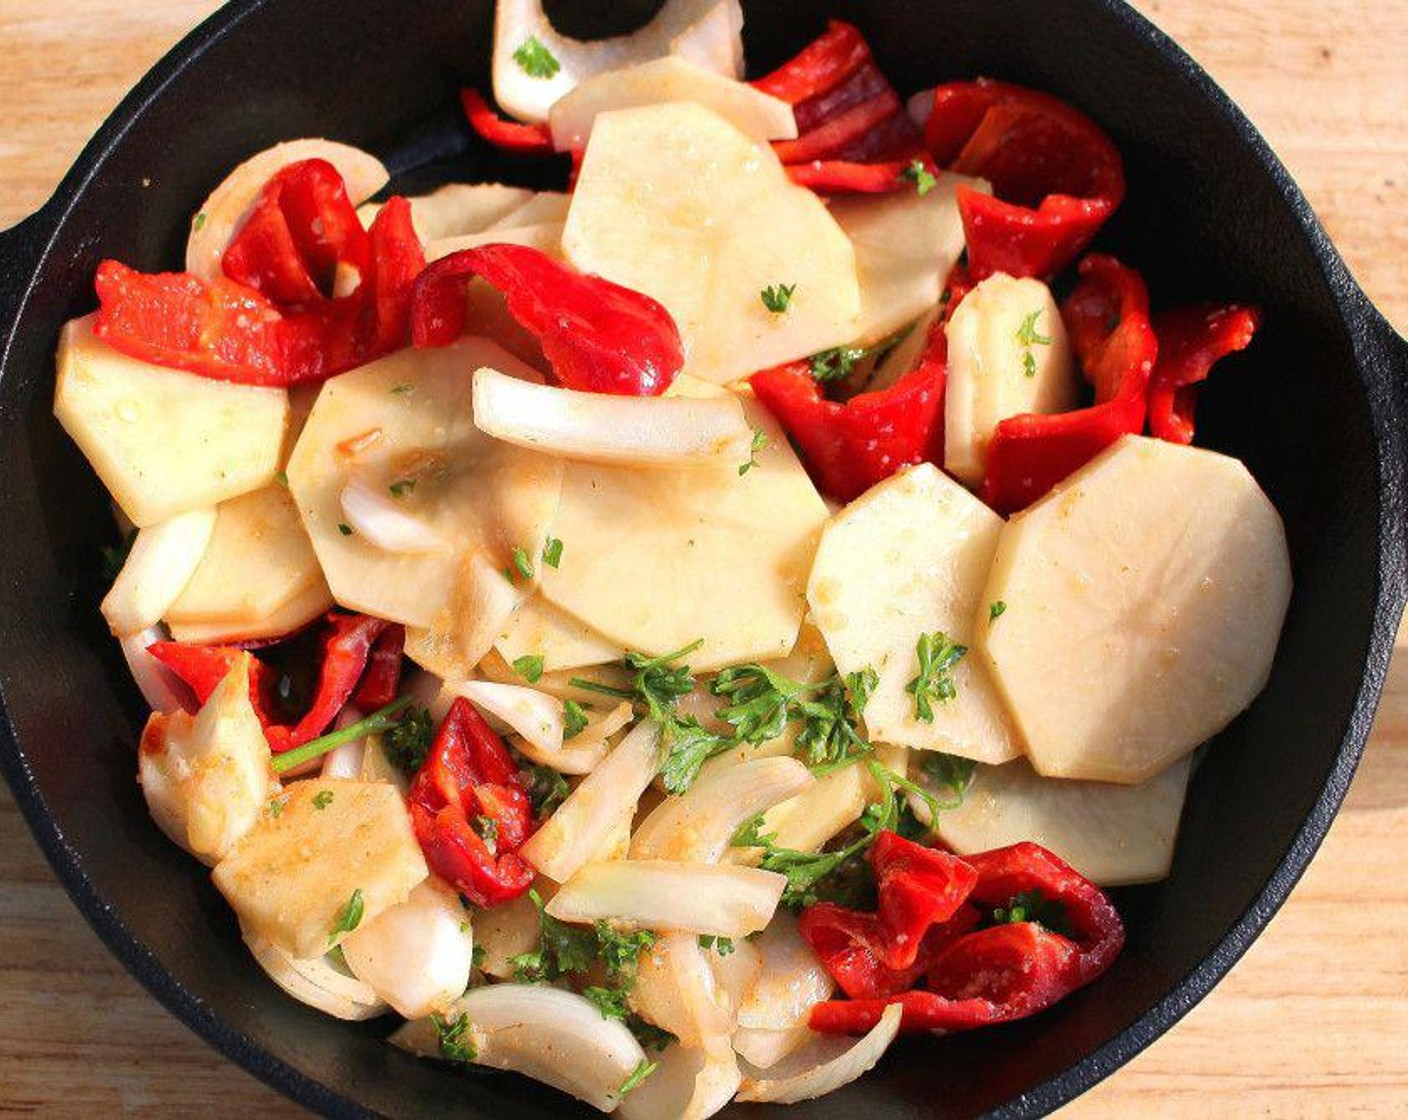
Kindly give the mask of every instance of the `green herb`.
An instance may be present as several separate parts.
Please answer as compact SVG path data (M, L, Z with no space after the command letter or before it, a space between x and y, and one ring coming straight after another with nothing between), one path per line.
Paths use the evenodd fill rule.
M527 790L536 818L541 819L549 815L570 793L570 787L562 774L545 765L535 765L528 772Z
M638 1016L632 1015L627 1020L626 1024L643 1049L660 1052L678 1041L677 1037L672 1033L647 1022Z
M597 958L596 939L593 932L569 925L547 914L542 899L536 890L530 890L529 895L538 910L541 939L537 949L508 958L515 980L522 983L552 982L567 974L585 972Z
M839 381L850 377L856 365L868 359L878 362L882 360L903 341L913 329L912 323L871 347L836 347L813 354L808 360L812 376L821 382Z
M921 771L939 788L951 791L956 800L942 807L951 809L960 806L976 770L976 763L971 760L940 752L927 752L922 752Z
M598 920L594 926L600 958L606 966L609 976L615 979L626 977L633 979L641 953L653 947L657 940L657 935L650 931L619 932L606 921Z
M542 561L548 566L554 569L559 569L564 547L563 541L553 537L548 537L541 555Z
M482 970L487 956L485 948L481 945L473 945L471 956L471 960L472 968L476 970ZM469 932L469 923L462 923L462 932Z
M752 469L758 466L757 454L767 445L768 439L766 434L760 429L755 428L750 447L750 459L738 468L738 474L743 477Z
M497 819L486 815L476 815L471 822L471 827L484 843L491 856L497 854L497 843L499 827Z
M761 291L760 298L764 306L770 313L779 314L787 311L796 289L797 284L785 285L770 286Z
M399 383L390 390L392 394L405 396L414 392L414 386L410 383Z
M1038 332L1036 324L1043 312L1041 308L1025 317L1017 333L1017 340L1025 349L1023 359L1024 375L1029 378L1035 377L1037 370L1035 357L1031 348L1035 345L1051 346L1053 339L1049 336L1043 335Z
M989 603L989 620L990 624L995 621L1004 614L1007 609L1007 604L1002 599Z
M948 703L958 694L950 672L967 653L967 647L954 643L944 632L922 633L916 645L919 673L905 688L915 699L916 719L932 724L934 717L933 703Z
M337 526L339 532L344 536L351 536L353 533L353 529L346 523L339 523Z
M412 698L408 696L399 699L355 723L312 740L299 747L276 756L270 766L278 773L284 773L333 750L345 743L352 742L367 735L385 732L396 725L395 716L412 702Z
M878 678L872 669L814 683L798 682L755 662L726 669L719 673L710 686L713 693L731 702L715 714L734 729L735 740L755 744L781 737L790 721L802 722L795 742L812 766L830 765L868 753L871 745L858 733L860 716Z
M515 546L512 553L512 561L514 569L526 580L531 580L535 574L535 569L527 551L521 546Z
M207 220L207 215L203 212L198 212L195 216L192 223L192 228L193 232L199 232L205 224Z
M588 986L583 989L581 994L596 1006L603 1018L626 1021L630 1014L628 1002L629 992L623 988L599 986Z
M657 1068L657 1064L643 1059L622 1083L618 1090L619 1095L623 1097L632 1091L645 1081Z
M382 748L388 759L407 775L414 775L424 763L434 737L434 722L428 710L422 707L409 709L403 718L386 730L382 737Z
M103 572L106 582L110 583L116 580L126 562L127 558L136 539L137 530L133 529L127 533L118 545L103 546L101 550Z
M333 943L339 934L354 931L359 925L362 919L364 911L364 902L362 889L356 888L338 914L329 936L329 944Z
M1067 924L1064 904L1059 900L1046 898L1040 889L1019 892L1005 908L995 908L991 914L991 925L1028 922L1034 923L1063 936L1071 936L1072 932Z
M735 946L731 938L712 935L700 935L698 939L699 948L706 950L714 949L720 958L731 954L735 951Z
M824 691L802 706L803 724L796 737L795 746L804 753L807 764L816 772L822 767L829 771L870 753L872 746L860 733L859 724L866 704L879 679L874 669L868 667L841 679L832 677Z
M315 810L323 810L334 801L334 792L330 790L321 790L313 798L312 803Z
M438 1033L440 1055L444 1060L468 1063L473 1061L478 1055L469 1035L470 1024L467 1013L462 1013L452 1021L437 1014L432 1014L431 1019Z
M937 184L937 180L934 174L928 169L923 160L916 159L900 173L900 178L913 182L920 197L927 195Z
M393 497L399 499L403 497L408 493L414 490L417 480L408 478L398 480L389 485L389 491Z
M283 801L278 799L271 799L268 804L267 809L269 815L272 819L276 819L280 817L284 811L285 805Z
M663 725L662 742L666 748L666 757L661 769L662 780L667 792L681 795L689 789L697 778L704 763L734 746L735 740L711 732L700 725L694 717L673 717Z
M544 657L540 655L522 655L514 660L512 664L513 670L530 683L536 683L541 679L544 669Z
M275 479L278 484L285 487L289 487L289 479L287 473L281 469L275 474Z
M583 708L577 701L568 699L564 704L564 741L569 741L581 733L588 725L588 720Z
M549 79L555 76L561 69L560 63L543 43L535 36L531 36L513 52L513 58L528 76L539 79Z

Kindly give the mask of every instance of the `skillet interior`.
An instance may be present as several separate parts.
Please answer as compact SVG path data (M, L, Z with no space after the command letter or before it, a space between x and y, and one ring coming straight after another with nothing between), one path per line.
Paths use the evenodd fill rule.
M947 0L943 5L876 0L827 6L865 29L887 73L905 93L937 79L988 73L1067 95L1110 129L1127 160L1131 196L1099 244L1143 269L1159 306L1194 298L1252 298L1266 309L1268 325L1251 353L1229 361L1202 400L1200 441L1246 459L1287 520L1297 585L1271 684L1252 710L1221 735L1194 781L1172 878L1160 886L1120 892L1131 944L1103 982L1035 1020L947 1041L910 1040L861 1083L806 1107L806 1116L961 1116L1001 1107L1015 1115L1041 1112L1089 1085L1163 1030L1214 983L1284 897L1325 829L1352 770L1377 694L1400 602L1399 540L1381 496L1399 472L1395 398L1362 379L1344 311L1359 298L1298 196L1255 137L1167 43L1119 5L1088 0ZM91 309L91 272L104 255L153 271L179 262L189 211L238 159L282 138L322 134L373 148L406 173L401 183L421 187L452 172L543 182L561 169L498 159L468 141L449 110L461 81L486 83L491 2L427 0L414 6L344 0L333 20L318 2L248 0L217 16L136 92L83 158L60 192L62 219L26 300L0 384L0 542L0 689L23 760L6 746L0 756L50 854L91 920L149 988L234 1058L315 1107L425 1116L448 1109L497 1118L574 1113L565 1099L513 1077L447 1075L381 1044L387 1026L338 1024L281 996L239 946L234 920L205 877L151 826L132 775L142 705L97 614L97 547L111 537L104 494L50 415L52 342L62 321ZM759 0L748 8L747 52L756 72L783 59L820 29L821 18L805 0ZM653 4L559 3L564 31L601 34L644 19ZM198 46L190 66L173 61Z

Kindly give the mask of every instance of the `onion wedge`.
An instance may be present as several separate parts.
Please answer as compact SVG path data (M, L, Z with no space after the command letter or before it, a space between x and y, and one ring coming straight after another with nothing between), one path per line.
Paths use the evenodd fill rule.
M774 1030L740 1027L734 1032L732 1043L737 1055L757 1070L769 1069L813 1038L814 1033L803 1023L788 1030Z
M672 1045L655 1059L657 1069L625 1099L617 1113L626 1120L704 1120L722 1110L731 1100L743 1081L736 1056L729 1050L708 1051Z
M709 960L696 935L684 933L666 933L640 958L636 982L630 997L633 1009L648 1021L676 1036L682 1046L715 1050L725 1048L734 1026L727 996L720 985Z
M257 962L278 987L298 1001L341 1020L360 1021L383 1015L389 1010L389 1005L379 998L369 985L340 971L324 957L310 960L296 960L268 941L244 931L244 939Z
M548 914L568 922L592 922L599 919L615 920L641 928L740 938L764 928L772 917L786 883L786 876L753 868L658 860L627 860L588 864L567 881L547 907Z
M540 753L551 754L563 751L564 707L563 702L545 693L523 686L483 681L467 681L454 686L454 691L470 700L485 712L494 716Z
M903 1008L895 1004L886 1008L876 1026L859 1040L830 1036L819 1036L768 1072L776 1074L766 1079L746 1078L736 1099L742 1101L793 1103L822 1096L852 1082L876 1065L898 1032Z
M124 637L144 630L156 624L179 597L200 564L215 528L216 512L214 508L201 508L178 514L163 521L139 530L121 570L100 607L114 635Z
M134 680L145 701L153 711L168 713L194 707L194 695L185 684L149 651L151 644L168 639L162 628L155 626L120 639L122 651Z
M350 528L377 548L390 553L415 554L442 551L448 547L444 538L425 522L400 508L384 486L377 486L359 473L349 477L340 494L340 506Z
M476 426L490 436L520 446L570 459L628 466L706 467L749 462L753 433L739 400L731 395L697 398L675 397L633 397L577 391L535 384L483 367L473 374L473 409Z
M752 945L761 957L761 968L756 980L744 994L738 1005L738 1025L742 1028L782 1032L805 1024L810 1010L815 1004L829 999L836 985L797 931L795 919L789 914L779 913Z
M514 956L531 951L540 943L541 923L536 904L527 893L503 904L474 912L473 923L475 945L483 951L481 967L484 974L501 979L511 978L515 970L511 961ZM543 882L536 886L541 898L552 894L551 884Z

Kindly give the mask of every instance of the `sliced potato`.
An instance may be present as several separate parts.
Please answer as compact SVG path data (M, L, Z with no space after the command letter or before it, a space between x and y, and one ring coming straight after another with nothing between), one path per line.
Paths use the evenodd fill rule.
M477 551L467 557L458 573L451 603L428 627L407 626L404 652L423 668L447 681L469 680L526 598L528 590L511 581L512 569L499 568L487 552Z
M499 218L481 232L494 232L529 227L560 225L565 222L570 208L571 196L564 192L544 191L534 193L521 204Z
M1242 462L1215 452L1127 435L1009 523L1003 531L982 603L1003 601L1007 609L993 624L977 623L977 644L1023 733L1034 768L1044 775L1133 784L1144 782L1212 736L1253 700L1268 678L1291 591L1290 561L1281 519Z
M1080 385L1068 337L1057 305L1048 287L1036 278L1016 279L1000 272L982 281L964 298L948 324L948 373L945 395L945 469L973 487L981 484L985 471L987 445L999 421L1020 414L1060 413L1077 407Z
M456 647L459 636L486 624L482 604L490 574L509 591L512 551L517 546L536 556L557 508L562 467L559 461L491 439L474 427L470 389L473 370L486 363L533 378L535 373L487 340L467 338L443 349L402 351L345 374L325 384L288 466L289 484L335 599L344 606L425 629ZM356 534L342 531L341 493L353 471L382 485L450 545L444 551L418 554L384 553ZM507 614L495 619L481 650L462 651L480 658L500 631Z
M317 581L281 604L269 615L250 621L168 623L172 639L179 642L207 645L242 642L291 634L328 612L333 607L333 598L325 580L319 575Z
M578 268L650 295L664 305L678 325L686 354L686 371L705 380L723 384L761 369L853 341L862 320L854 249L815 193L791 183L775 154L703 106L679 102L605 113L598 118L581 169L563 237L566 258ZM796 284L788 310L771 313L760 298L764 288Z
M422 242L467 235L484 230L529 201L533 196L532 190L498 183L449 183L428 194L409 198L413 224ZM379 204L369 203L358 208L358 215L368 228L380 209Z
M125 515L141 528L188 511L211 506L273 482L288 415L288 395L281 389L237 385L152 365L124 356L93 336L91 316L69 322L60 334L54 414L80 448Z
M273 615L280 607L302 593L323 583L321 569L288 487L277 483L220 504L217 510L214 531L201 562L179 597L167 609L165 619L174 624L203 623L254 624Z
M830 211L854 246L861 295L862 317L853 339L864 345L878 343L938 306L944 283L966 245L955 196L959 185L987 191L985 182L944 173L929 191L902 190L885 194L842 197L831 202Z
M350 199L355 206L378 192L390 179L384 165L372 155L351 146L323 139L301 139L281 143L257 154L237 166L210 195L193 218L186 253L186 271L208 281L222 275L221 261L227 247L253 208L263 188L271 178L286 166L310 159L322 159L332 164L342 176Z
M1190 770L1191 756L1185 756L1142 784L1132 786L1041 777L1023 758L998 766L979 766L959 808L940 813L937 831L943 842L961 856L1031 840L1053 851L1083 875L1102 886L1111 887L1156 881L1168 875Z
M156 624L190 581L206 551L216 523L216 510L199 508L138 531L119 575L101 605L101 610L113 633L119 637L135 634Z
M267 811L213 871L214 882L249 931L301 960L321 956L351 932L336 927L367 923L404 900L429 874L401 795L392 785L317 778L294 783L286 792L277 815ZM353 924L348 909L354 916L360 899L361 919Z
M494 646L506 661L511 663L523 656L542 656L545 671L565 670L619 661L626 653L625 647L608 639L573 616L549 603L539 594L526 601L509 621ZM563 564L571 563L564 549Z
M761 142L796 138L798 132L791 105L732 78L724 76L682 58L673 55L591 77L553 105L549 117L554 145L560 151L585 148L596 118L604 112L672 102L692 102L710 109L751 139Z
M738 466L648 471L570 462L564 473L561 508L552 530L565 544L562 569L541 569L542 596L608 638L630 649L662 654L702 639L705 644L688 658L696 671L785 655L794 647L803 610L803 588L826 509L787 440L767 410L749 396L741 398L749 426L764 432L766 443L757 454L757 466L740 475Z
M880 483L837 515L824 531L807 590L814 620L843 674L874 668L879 681L864 711L865 725L874 741L927 750L938 750L986 762L1003 762L1020 754L1020 744L983 662L967 655L949 673L957 692L949 702L933 701L933 722L922 721L907 687L919 674L916 646L922 634L940 632L966 647L973 636L974 622L1003 520L931 464L921 464Z

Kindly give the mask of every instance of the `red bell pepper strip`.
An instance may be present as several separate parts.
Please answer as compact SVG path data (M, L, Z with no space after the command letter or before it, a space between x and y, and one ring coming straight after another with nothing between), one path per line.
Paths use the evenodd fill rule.
M1140 275L1109 256L1092 255L1080 263L1080 282L1061 308L1075 354L1095 389L1095 405L1062 414L1026 414L999 421L988 447L982 500L1003 515L1022 510L1123 435L1143 431L1149 382L1160 347L1150 321L1147 290Z
M516 853L533 830L531 803L505 746L469 701L458 697L447 713L424 764L413 779L409 794L413 829L431 868L474 905L487 907L502 904L524 893L532 883L535 871Z
M914 160L905 160L875 163L861 163L838 160L815 160L784 166L790 181L820 193L889 193L906 185L905 174L913 165ZM919 157L931 173L937 172L926 157Z
M1150 434L1157 438L1180 444L1191 444L1194 434L1194 412L1199 384L1207 378L1213 367L1222 357L1247 348L1260 324L1260 314L1256 309L1238 305L1224 306L1202 304L1161 312L1154 319L1154 331L1159 341L1159 358L1152 375L1148 398L1148 418Z
M549 155L554 153L551 131L546 124L524 124L509 120L499 115L475 88L463 88L460 93L461 102L466 118L476 134L496 147L519 154Z
M249 651L235 646L200 646L168 641L152 643L148 650L189 687L198 705L203 705L238 662ZM249 685L251 702L262 727L274 725L265 703L266 666L251 655Z
M595 276L583 275L532 248L508 244L491 244L450 254L427 267L415 284L411 317L414 346L419 348L449 345L464 332L467 317L466 286L478 276L504 295L511 317L537 337L558 381L567 388L593 392L646 396L663 394L683 365L684 356L678 329L666 309L652 298Z
M1112 141L1090 118L1056 97L1011 84L982 79L938 86L925 128L925 144L940 165L961 174L983 177L993 184L992 197L966 187L957 191L972 275L979 281L998 271L1017 276L1051 276L1075 259L1124 199L1125 183L1122 160Z
M405 636L405 627L399 624L388 624L379 634L372 645L366 669L352 697L353 704L365 711L373 711L391 704L397 698L402 670Z

